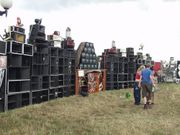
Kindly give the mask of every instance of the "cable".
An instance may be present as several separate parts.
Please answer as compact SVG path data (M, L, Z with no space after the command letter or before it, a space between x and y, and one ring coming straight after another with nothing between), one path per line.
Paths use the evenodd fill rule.
M3 82L5 70L1 68L0 69L0 89L1 87Z

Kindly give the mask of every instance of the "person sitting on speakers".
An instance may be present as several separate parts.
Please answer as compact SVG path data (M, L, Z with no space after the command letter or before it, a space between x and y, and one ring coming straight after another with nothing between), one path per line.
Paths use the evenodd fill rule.
M21 21L21 18L19 17L17 17L17 20L16 27L23 27L23 25Z

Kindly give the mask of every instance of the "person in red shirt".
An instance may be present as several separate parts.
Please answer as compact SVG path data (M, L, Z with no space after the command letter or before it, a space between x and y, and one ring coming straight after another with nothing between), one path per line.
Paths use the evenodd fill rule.
M141 89L138 85L141 77L141 71L146 67L143 65L141 65L138 69L136 73L134 86L133 90L135 91L133 91L134 95L134 100L135 100L134 104L136 105L140 105L141 99Z

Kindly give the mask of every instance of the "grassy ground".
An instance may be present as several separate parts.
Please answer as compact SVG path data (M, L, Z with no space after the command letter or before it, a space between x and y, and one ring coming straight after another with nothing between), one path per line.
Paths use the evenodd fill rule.
M45 103L30 106L6 112L0 114L0 135L147 135L176 135L180 134L180 85L174 84L159 84L159 89L155 94L155 104L152 109L143 110L143 105L137 106L133 105L133 96L129 99L124 98L127 91L132 91L129 89L125 90L109 91L103 93L93 94L88 97L75 96L67 98L58 99Z

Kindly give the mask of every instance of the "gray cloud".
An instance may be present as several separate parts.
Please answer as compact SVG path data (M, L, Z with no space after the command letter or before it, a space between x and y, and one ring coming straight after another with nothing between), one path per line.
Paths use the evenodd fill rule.
M81 4L99 3L108 3L112 2L116 3L121 2L138 1L136 0L18 0L16 1L21 1L20 4L21 2L20 8L23 8L27 10L33 10L44 11L48 11L55 10L60 8L69 7L77 6Z

